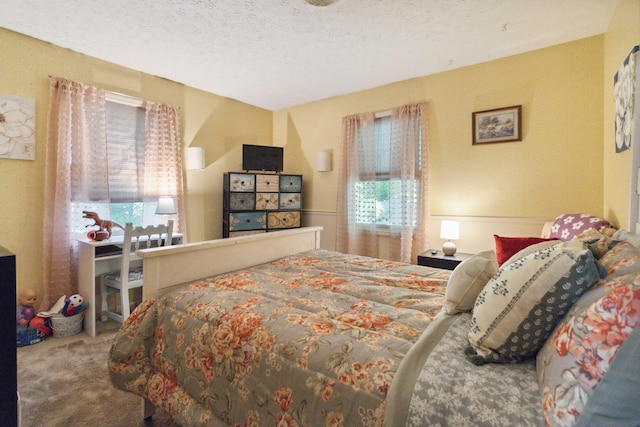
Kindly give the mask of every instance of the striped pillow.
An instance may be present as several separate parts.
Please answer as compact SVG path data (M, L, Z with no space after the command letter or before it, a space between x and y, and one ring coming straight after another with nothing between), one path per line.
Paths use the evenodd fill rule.
M469 338L470 346L464 351L473 363L480 364L490 362L505 363L521 361L534 356L558 323L579 297L597 281L606 275L606 271L596 260L584 242L576 240L565 242L559 242L521 257L515 256L500 268L497 273L487 284L476 300L470 327Z

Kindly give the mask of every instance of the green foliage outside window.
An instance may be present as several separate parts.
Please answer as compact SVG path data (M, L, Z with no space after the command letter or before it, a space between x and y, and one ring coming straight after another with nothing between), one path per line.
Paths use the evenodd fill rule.
M141 202L134 202L130 203L110 203L111 216L111 220L123 226L124 227L126 223L131 222L135 226L139 226L143 225L143 210L144 204Z

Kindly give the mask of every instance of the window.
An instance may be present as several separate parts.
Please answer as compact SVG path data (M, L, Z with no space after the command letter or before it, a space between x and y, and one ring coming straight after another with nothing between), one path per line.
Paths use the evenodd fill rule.
M144 201L143 195L144 161L144 139L145 111L142 107L140 102L124 102L116 96L107 96L106 105L106 126L107 144L109 201L96 200L95 202L72 202L72 210L74 214L73 233L86 233L86 219L82 219L82 210L95 211L102 219L109 219L123 226L130 221L134 226L156 224L163 220L154 213L158 201ZM113 230L118 234L118 230Z
M404 181L399 176L398 168L391 159L392 145L391 116L376 117L374 124L374 140L375 147L370 147L365 138L359 138L359 151L361 155L359 159L361 179L355 183L355 204L356 208L355 217L357 223L366 224L375 224L380 226L399 225L403 224L402 218L403 214L399 206L402 202L402 194L407 192L412 203L414 226L417 215L417 205L419 185L418 179ZM418 156L416 171L421 163ZM375 152L375 158L366 155ZM421 144L417 144L419 152ZM374 163L366 164L373 161Z

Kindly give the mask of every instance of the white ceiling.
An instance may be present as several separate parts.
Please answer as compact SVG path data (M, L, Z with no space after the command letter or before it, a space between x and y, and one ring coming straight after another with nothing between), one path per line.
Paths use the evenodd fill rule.
M604 33L615 8L616 0L338 0L328 7L313 7L299 0L0 0L0 26L21 33L98 58L271 110L276 110L407 79L431 74Z

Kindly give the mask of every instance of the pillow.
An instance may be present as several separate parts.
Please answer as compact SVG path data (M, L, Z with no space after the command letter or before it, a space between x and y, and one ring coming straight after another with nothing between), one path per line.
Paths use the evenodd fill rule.
M619 350L606 373L593 393L589 398L583 412L580 413L577 427L598 425L603 426L621 425L630 426L640 426L640 406L637 402L638 385L640 381L640 365L637 361L637 357L640 352L640 327L635 327Z
M606 274L584 242L577 240L567 242L559 242L503 265L478 295L474 308L468 337L471 345L464 351L475 365L490 362L504 363L521 361L535 355L557 324L581 295L602 277Z
M627 231L623 229L619 229L613 234L612 238L615 240L626 241L632 244L633 246L640 247L640 235L633 233Z
M608 220L590 215L584 214L564 214L557 216L551 228L550 237L566 241L572 239L590 229L595 229L599 231L603 230L611 225Z
M640 287L633 282L638 278L634 273L605 279L579 299L538 353L536 366L546 426L574 425L577 419L580 425L580 414L587 413L586 417L591 417L594 410L601 415L612 416L620 422L620 414L610 414L615 405L603 413L600 398L590 400L600 389L604 376L618 383L614 385L604 382L605 390L616 389L609 397L619 403L629 404L629 399L635 402L637 415L637 390L640 372L632 369L625 369L624 365L616 367L615 361L634 330L639 330L640 316ZM626 376L627 382L613 379ZM632 363L637 366L637 353ZM631 383L631 396L627 395ZM631 348L634 343L630 341Z
M518 252L523 249L534 244L546 241L559 240L555 238L527 237L502 237L494 234L494 237L496 249L496 255L498 266L500 266L506 262L510 258Z
M629 242L614 242L614 244L599 260L602 265L608 272L608 277L613 277L626 274L631 274L640 275L640 248L635 247Z
M560 243L560 241L556 239L545 241L531 245L521 250L514 255L506 261L502 265L510 264L516 260L527 256L530 254Z
M460 263L452 272L446 287L444 309L449 314L454 314L471 310L475 303L476 298L490 278L497 272L498 267L494 250L490 250L476 254Z

